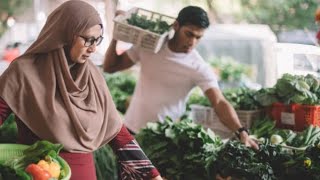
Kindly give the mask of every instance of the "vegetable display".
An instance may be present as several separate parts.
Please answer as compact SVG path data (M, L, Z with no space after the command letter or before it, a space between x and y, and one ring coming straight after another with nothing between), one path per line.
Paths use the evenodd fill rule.
M261 89L256 95L256 99L261 105L268 106L275 102L280 102L286 104L296 103L301 104L315 105L320 104L319 98L320 96L320 84L316 77L310 74L306 75L307 76L298 75L284 74L281 78L277 80L277 82L274 87L265 89Z
M254 97L257 91L246 88L241 87L243 88L238 88L226 90L223 91L223 94L228 101L235 109L236 110L256 110L261 108L260 104L256 101Z
M252 75L252 70L250 66L249 65L241 64L231 57L222 57L218 58L212 58L208 60L211 66L215 68L216 68L217 74L222 82L234 82L243 80L244 77L251 77Z
M149 123L145 129L144 129L136 136L137 140L146 154L158 169L163 176L171 180L184 180L207 179L207 173L205 168L206 164L206 150L213 153L218 151L222 144L221 139L213 134L210 130L206 131L199 125L192 122L188 119L185 119L175 123L169 118L167 118L164 123ZM210 156L212 160L216 157Z
M310 126L302 132L297 133L290 130L275 128L275 122L269 119L262 119L255 121L251 129L252 137L257 139L261 143L258 152L237 141L230 140L223 144L220 138L214 135L210 130L206 131L200 126L191 122L190 119L184 119L178 122L173 122L169 118L163 123L149 123L136 137L144 151L150 159L159 170L162 175L168 179L176 180L189 179L214 179L218 176L225 178L230 177L233 179L253 179L272 180L277 179L281 180L292 179L319 179L320 175L320 140L319 127Z

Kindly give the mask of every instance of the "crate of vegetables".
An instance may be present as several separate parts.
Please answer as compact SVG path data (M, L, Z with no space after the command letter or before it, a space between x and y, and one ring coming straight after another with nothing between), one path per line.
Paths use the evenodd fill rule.
M297 131L301 131L303 130L310 125L320 126L320 106L318 105L312 105L292 104L288 104L288 105L281 103L274 103L271 107L271 112L270 110L269 114L276 122L277 127L282 128L289 129Z
M113 34L114 39L134 44L146 50L153 51L151 52L157 53L160 49L165 41L172 30L171 25L174 22L175 18L166 15L140 8L132 8L123 15L116 16L114 20L115 24Z

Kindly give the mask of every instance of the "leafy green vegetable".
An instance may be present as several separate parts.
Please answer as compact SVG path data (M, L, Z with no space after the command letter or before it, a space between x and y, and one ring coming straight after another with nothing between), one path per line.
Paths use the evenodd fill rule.
M222 142L220 138L216 136L210 131L205 131L201 126L194 123L189 119L185 119L175 123L169 118L167 118L164 123L148 123L147 128L143 129L140 133L135 136L137 140L146 154L158 169L163 176L171 180L180 180L207 179L206 164L206 160L207 156L206 151L211 151L211 157L214 157L214 152L218 152L220 147L222 146Z
M251 74L251 70L250 66L243 64L240 63L236 61L231 57L221 57L219 58L212 58L208 60L208 61L212 67L216 68L218 72L218 76L220 77L220 81L225 82L233 82L242 80L244 76L250 77L252 73Z
M269 138L272 134L274 134L276 122L268 118L263 118L265 119L258 119L254 121L253 121L252 125L250 129L250 134L256 136L256 138L265 137Z
M136 78L133 76L129 74L121 72L120 72L112 74L104 73L104 75L106 82L114 101L117 108L120 112L124 114L126 112L127 104L128 100L132 94L133 94L136 82Z
M140 15L137 13L133 13L129 19L127 19L128 24L130 24L150 31L158 34L162 34L170 29L170 25L165 21L158 19L152 20L154 19L147 19L147 17L142 15Z
M260 90L256 96L257 101L263 105L266 106L270 105L275 102L281 102L287 104L295 103L302 104L306 104L313 105L320 104L319 98L320 96L319 82L316 77L310 74L306 75L307 76L298 75L284 74L281 78L277 80L277 82L274 87Z
M15 121L15 117L14 114L10 114L10 115L4 122L0 127L0 143L15 143L17 140L17 126Z
M210 175L212 178L219 174L223 177L230 176L237 179L253 179L270 180L275 179L274 173L272 168L269 163L264 162L259 160L261 159L256 157L256 153L252 149L247 147L239 142L233 141L229 141L219 152L216 160L209 163L208 167Z
M94 152L95 163L97 178L99 180L105 180L107 176L108 180L117 180L118 178L118 172L117 159L113 151L109 145L106 145Z
M260 104L256 101L254 97L257 91L246 88L238 88L234 89L225 90L223 93L223 94L228 101L236 110L256 110L261 108Z

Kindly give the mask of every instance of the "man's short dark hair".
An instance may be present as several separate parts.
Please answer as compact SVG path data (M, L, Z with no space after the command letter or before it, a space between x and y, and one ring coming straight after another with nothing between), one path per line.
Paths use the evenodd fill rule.
M208 17L206 11L205 12L202 8L195 6L187 6L180 11L176 20L177 20L180 26L191 24L202 28L206 28L210 25Z

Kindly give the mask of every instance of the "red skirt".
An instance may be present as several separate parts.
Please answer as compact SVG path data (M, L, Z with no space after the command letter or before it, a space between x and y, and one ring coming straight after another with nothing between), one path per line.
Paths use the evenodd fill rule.
M71 169L71 179L69 180L95 180L97 179L96 175L95 166L93 155L93 153L76 153L60 152L60 154L59 154L69 165Z

